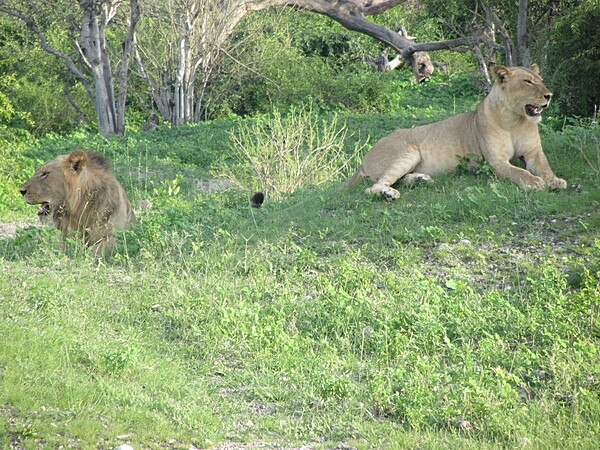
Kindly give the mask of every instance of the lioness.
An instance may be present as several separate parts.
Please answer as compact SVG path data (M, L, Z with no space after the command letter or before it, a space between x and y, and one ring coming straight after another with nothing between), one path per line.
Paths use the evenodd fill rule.
M80 150L76 150L68 155L61 155L38 168L33 176L21 186L20 192L28 204L41 204L38 213L41 219L46 215L50 216L55 227L62 231L63 237L69 237L73 231L82 238L86 245L94 248L96 252L105 250L114 243L113 227L125 229L135 218L125 191L112 173L107 159L102 154Z
M365 192L377 194L390 199L399 199L400 193L390 186L402 178L404 182L431 181L431 177L451 170L457 166L459 158L472 154L482 157L495 171L498 176L510 179L524 188L539 190L547 186L552 189L566 189L566 182L554 175L542 150L537 124L541 121L541 113L549 104L552 94L544 85L537 65L526 67L513 67L495 66L492 71L495 82L490 92L475 110L457 115L438 122L409 129L399 129L379 140L365 156L356 174L345 185L352 188L363 176L374 182ZM524 158L527 170L511 165L510 159Z

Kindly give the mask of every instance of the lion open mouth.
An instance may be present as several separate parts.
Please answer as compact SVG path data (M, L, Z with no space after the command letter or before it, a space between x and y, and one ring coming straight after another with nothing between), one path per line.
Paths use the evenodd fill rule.
M47 216L50 215L51 211L51 208L49 204L50 203L44 202L39 207L37 215L41 217Z
M529 104L525 106L525 107L527 115L533 117L540 116L543 110L544 109L548 106L547 104L539 106Z

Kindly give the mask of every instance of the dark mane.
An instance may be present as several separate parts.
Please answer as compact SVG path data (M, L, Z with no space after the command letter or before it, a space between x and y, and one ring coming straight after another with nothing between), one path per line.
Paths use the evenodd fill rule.
M112 166L110 161L107 157L100 153L92 151L85 151L88 155L91 164L107 172L112 172Z

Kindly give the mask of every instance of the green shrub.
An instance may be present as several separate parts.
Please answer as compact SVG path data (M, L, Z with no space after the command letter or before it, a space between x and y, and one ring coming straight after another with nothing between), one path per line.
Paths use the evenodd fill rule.
M600 21L600 4L594 0L585 0L580 7L574 8L558 19L553 26L551 32L551 41L547 48L547 55L548 61L546 70L549 83L554 92L556 101L562 114L589 117L597 110L600 97L600 78L598 74L600 70L600 29L598 25Z
M233 145L231 157L234 163L217 165L213 170L214 175L225 177L245 191L259 190L276 199L280 199L300 188L307 188L335 180L348 173L361 149L357 144L354 151L349 157L346 153L344 147L347 131L346 125L339 127L335 115L328 119L319 119L314 113L311 105L300 108L292 108L286 117L276 110L271 117L257 119L252 123L242 123L239 128L231 133Z
M26 141L32 138L29 132L19 127L19 124L29 122L28 114L16 112L6 96L0 91L0 160L2 164L0 168L0 212L19 209L25 206L18 193L18 186L31 175L33 163L22 155Z

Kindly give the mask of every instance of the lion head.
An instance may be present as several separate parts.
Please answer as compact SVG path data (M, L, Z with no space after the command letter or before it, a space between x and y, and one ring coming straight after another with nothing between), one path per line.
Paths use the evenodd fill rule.
M527 67L515 67L511 68L499 65L494 67L491 71L496 82L495 87L497 87L502 94L501 98L507 109L516 115L523 117L534 123L539 123L541 120L541 114L543 110L549 106L552 94L544 84L539 72L538 65L534 65Z
M67 155L61 155L38 168L32 177L20 187L20 192L27 204L39 204L38 216L42 219L50 216L55 226L67 235L72 231L79 233L89 246L104 247L106 243L112 240L113 227L124 228L135 219L128 200L122 187L110 170L109 161L101 154L81 150L76 150Z

